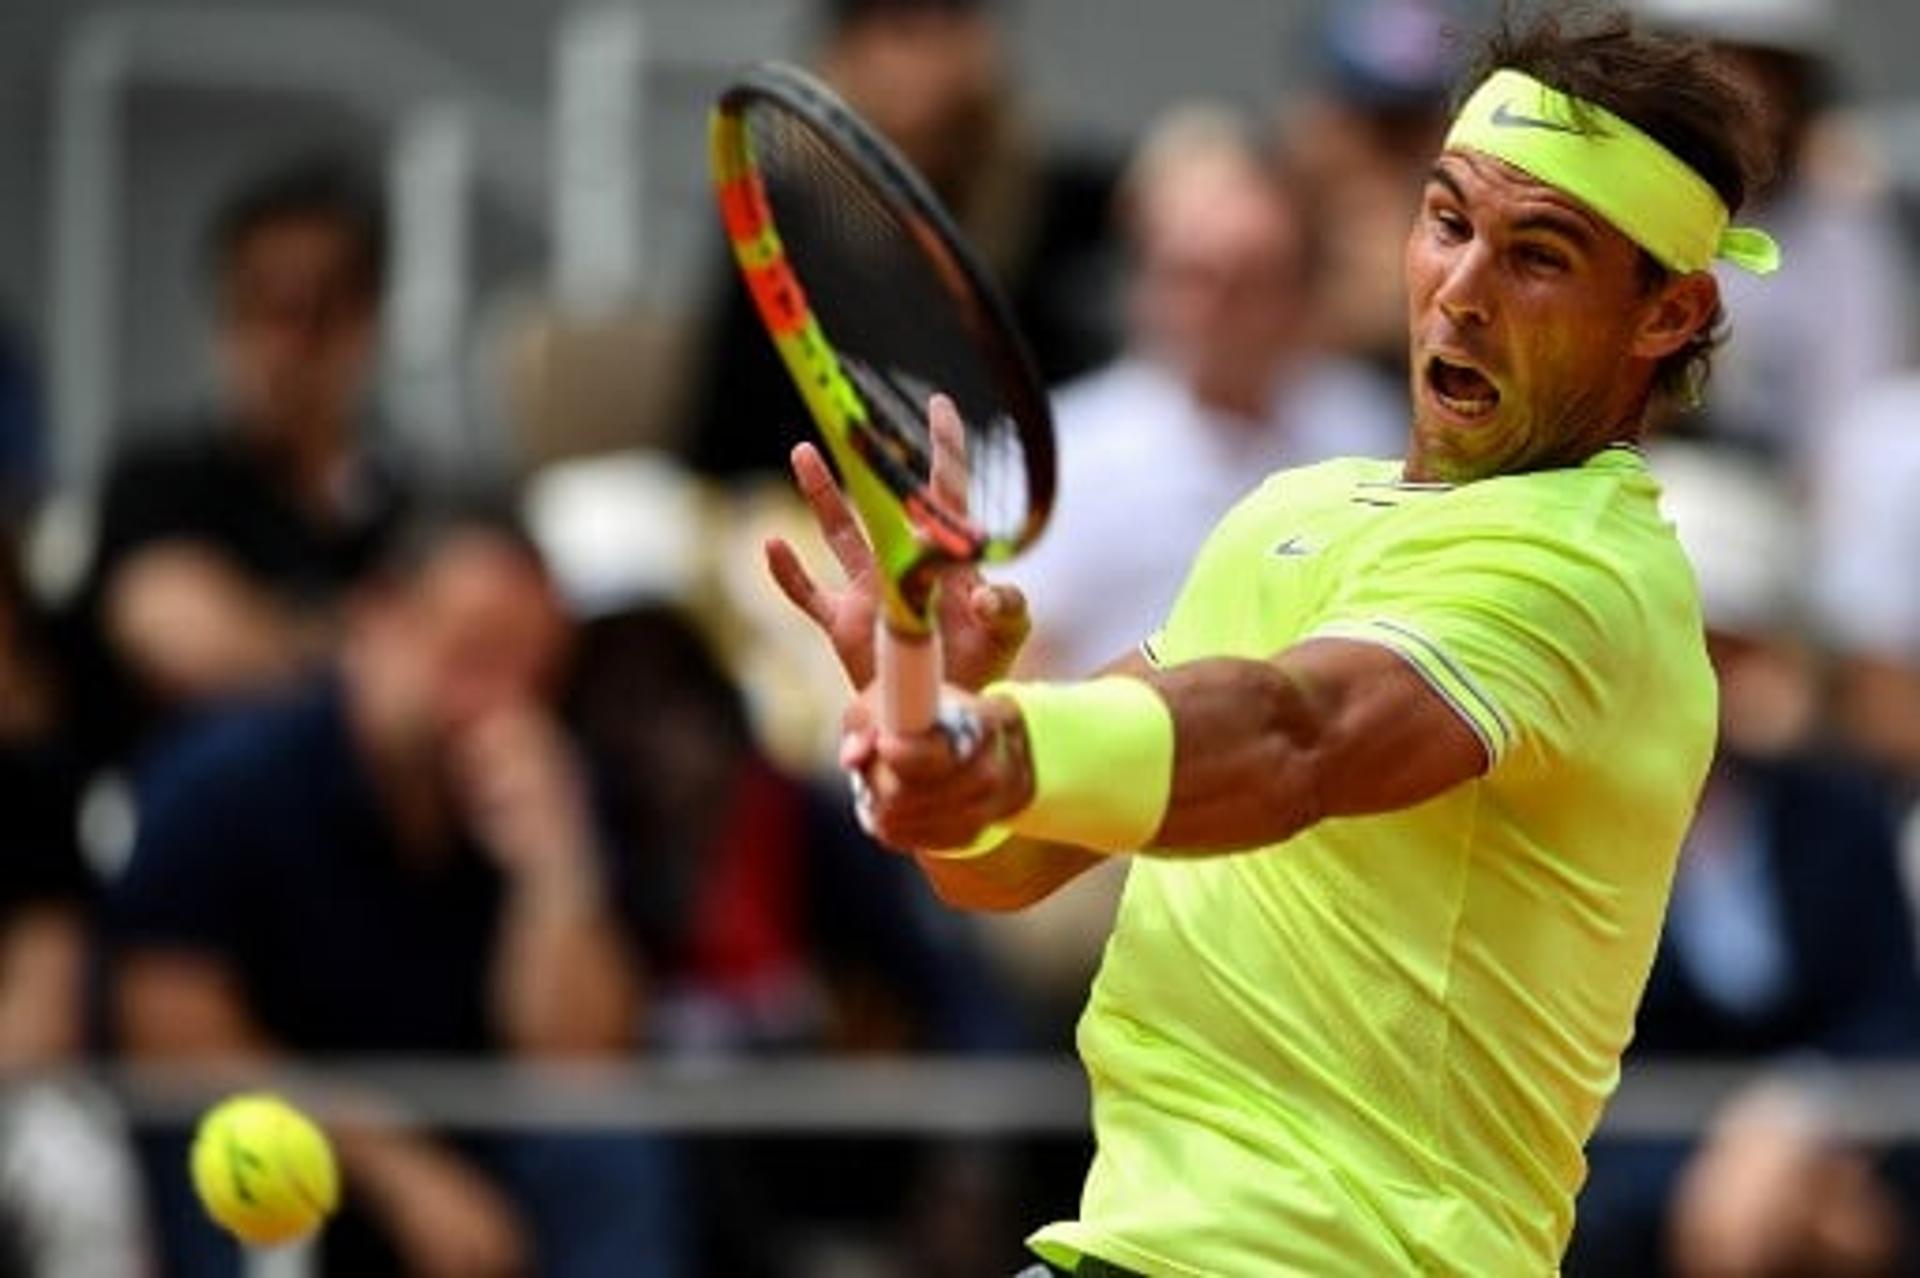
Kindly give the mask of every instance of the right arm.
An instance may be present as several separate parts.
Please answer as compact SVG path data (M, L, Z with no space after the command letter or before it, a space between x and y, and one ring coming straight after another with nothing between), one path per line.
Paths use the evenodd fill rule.
M1107 858L1101 854L1078 846L1040 841L1016 836L982 856L954 860L922 852L913 855L942 902L960 909L993 912L1016 911L1037 903ZM1143 677L1154 668L1138 651L1106 665L1097 674Z
M853 690L863 689L874 679L874 631L879 617L880 573L865 535L817 448L803 443L792 452L794 478L847 582L838 590L825 589L811 575L790 543L774 538L766 547L768 570L783 594L830 641ZM951 569L941 583L938 618L947 683L973 692L1010 672L1031 630L1025 598L1016 587L986 582L973 568ZM963 910L1013 911L1039 901L1099 862L1100 856L1079 848L1016 838L983 857L958 862L917 853L915 859L942 901ZM1139 673L1151 668L1137 653L1114 663L1104 673ZM935 429L958 427L941 420L951 409L935 406Z
M208 543L170 538L132 551L107 577L102 594L102 615L106 633L115 650L155 691L168 700L193 701L256 690L284 681L300 671L318 645L313 631L239 569L230 558Z

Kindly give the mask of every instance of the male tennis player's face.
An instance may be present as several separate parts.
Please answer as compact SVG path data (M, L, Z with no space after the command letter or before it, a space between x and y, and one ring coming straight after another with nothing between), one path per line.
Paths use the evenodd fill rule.
M1577 463L1612 441L1636 438L1655 363L1685 341L1706 315L1690 319L1673 310L1668 286L1650 288L1642 273L1640 248L1576 200L1497 160L1471 152L1446 152L1433 168L1406 251L1414 424L1408 471L1411 479L1462 482L1491 475Z

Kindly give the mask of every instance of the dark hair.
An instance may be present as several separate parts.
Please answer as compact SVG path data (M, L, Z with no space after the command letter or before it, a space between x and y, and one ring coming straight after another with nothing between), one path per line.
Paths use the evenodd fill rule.
M826 26L829 31L838 32L865 21L902 14L926 12L940 12L958 15L968 15L990 9L990 0L828 0L826 7Z
M217 275L229 268L243 244L261 229L283 222L312 219L332 221L353 241L360 280L368 297L376 297L385 283L388 251L387 217L381 193L359 168L338 157L316 155L265 173L235 192L216 212L207 240L206 259L211 273Z
M1522 20L1507 6L1461 85L1467 94L1496 70L1509 67L1630 121L1694 169L1735 214L1768 180L1772 163L1763 109L1727 70L1711 46L1696 39L1644 30L1622 11L1561 6L1543 9ZM1661 362L1655 374L1655 396L1686 403L1696 400L1711 371L1712 356L1727 334L1724 308L1719 309L1687 345ZM1643 249L1641 257L1643 286L1653 289L1666 281L1669 271Z
M370 572L373 584L400 588L414 583L449 546L473 536L500 543L520 556L543 575L549 574L544 554L509 499L491 492L471 493L461 492L440 498L408 514L383 543Z

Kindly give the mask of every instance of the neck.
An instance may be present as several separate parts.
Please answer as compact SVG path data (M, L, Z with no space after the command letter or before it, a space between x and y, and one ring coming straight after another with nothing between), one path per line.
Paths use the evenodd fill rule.
M335 504L337 477L350 456L350 425L344 421L328 418L270 427L263 433L266 449L285 482L302 505L315 510L330 510Z
M1484 467L1475 467L1470 461L1436 456L1424 446L1419 431L1414 431L1402 473L1404 481L1422 483L1464 483L1501 475L1576 468L1610 447L1640 445L1645 433L1644 417L1637 413L1607 428L1585 431L1553 447L1525 452Z

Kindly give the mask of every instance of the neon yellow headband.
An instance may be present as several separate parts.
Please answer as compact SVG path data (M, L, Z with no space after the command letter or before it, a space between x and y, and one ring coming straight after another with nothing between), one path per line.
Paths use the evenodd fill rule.
M1502 69L1492 74L1468 99L1453 123L1444 147L1482 152L1507 163L1583 202L1668 268L1681 274L1704 270L1716 257L1759 275L1771 274L1780 264L1780 251L1773 238L1757 228L1730 226L1728 209L1713 188L1687 164L1631 123L1597 105L1568 95L1516 70Z

